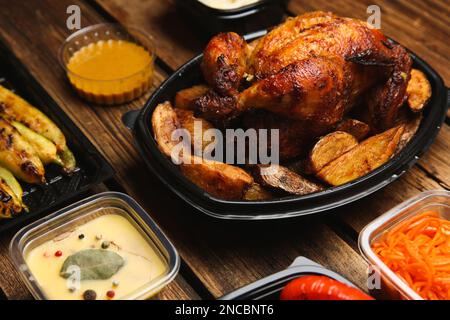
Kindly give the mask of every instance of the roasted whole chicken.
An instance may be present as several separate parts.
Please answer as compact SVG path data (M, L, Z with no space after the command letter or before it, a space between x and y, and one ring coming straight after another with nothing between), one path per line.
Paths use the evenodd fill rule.
M261 38L249 43L235 33L223 33L212 38L205 49L201 67L206 83L199 83L189 88L180 88L172 102L167 101L158 105L151 116L154 137L162 153L173 160L172 151L180 150L169 141L174 129L184 129L191 138L184 142L183 159L191 160L178 165L182 174L201 189L220 199L257 201L292 195L300 196L321 191L357 180L378 168L403 151L419 130L423 116L422 112L432 95L432 87L425 74L418 69L411 69L412 61L406 49L388 39L378 30L369 28L366 23L355 19L339 17L331 13L312 12L288 20ZM232 155L243 150L242 146L230 139L222 147L219 138L209 141L207 133L211 128L226 136L228 129L250 132L244 148L269 147L271 156L278 155L279 163L271 162L270 166L249 156L242 163L209 158L203 151L218 147L219 153L226 154L231 145ZM267 131L259 129L278 129L278 139L267 139ZM196 126L206 130L204 135L196 135ZM256 131L241 130L252 128Z
M354 106L363 105L367 112L369 123L373 132L380 132L394 126L400 108L404 102L412 64L411 58L403 47L390 41L378 30L370 29L364 21L339 17L331 13L321 12L312 12L288 20L260 39L248 45L242 37L234 33L223 33L214 37L205 48L202 69L205 78L212 89L195 101L196 114L217 124L223 124L238 117L250 118L249 127L257 127L256 121L264 122L263 127L275 127L272 123L284 123L280 128L281 143L301 145L302 141L306 141L332 131ZM259 115L255 121L254 111ZM280 145L280 150L286 149Z

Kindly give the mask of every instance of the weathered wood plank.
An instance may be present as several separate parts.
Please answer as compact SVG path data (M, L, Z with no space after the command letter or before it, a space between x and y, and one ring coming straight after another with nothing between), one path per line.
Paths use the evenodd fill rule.
M0 278L0 286L4 292L8 299L14 299L27 300L33 298L29 292L24 284L20 281L18 281L19 277L20 277L18 272L13 266L9 253L9 246L10 240L14 234L12 231L0 237L0 268L2 275Z
M415 196L424 191L431 190L444 189L437 182L430 178L421 170L416 165L396 181L387 187L357 202L337 210L339 217L354 230L358 233L370 222L387 211L410 198Z
M450 189L450 166L448 162L449 157L450 153L450 126L445 124L441 128L439 135L430 148L419 162L419 164L426 172L432 176L437 179L443 188Z

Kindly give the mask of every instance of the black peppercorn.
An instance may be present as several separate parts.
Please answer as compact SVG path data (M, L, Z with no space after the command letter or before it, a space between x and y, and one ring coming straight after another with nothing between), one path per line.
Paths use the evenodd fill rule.
M96 300L97 295L95 291L93 290L86 290L83 294L84 301L85 300Z
M84 237L84 234L79 234L78 238L81 240L84 239L85 235Z
M109 248L110 244L110 241L103 241L101 245L102 249L106 249Z

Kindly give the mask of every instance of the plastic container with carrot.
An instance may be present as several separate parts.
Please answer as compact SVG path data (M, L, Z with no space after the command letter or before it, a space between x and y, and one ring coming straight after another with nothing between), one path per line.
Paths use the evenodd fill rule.
M428 191L398 206L369 224L361 233L359 241L361 252L370 264L374 266L377 273L382 279L381 288L375 288L372 293L381 298L423 300L450 300L450 191Z

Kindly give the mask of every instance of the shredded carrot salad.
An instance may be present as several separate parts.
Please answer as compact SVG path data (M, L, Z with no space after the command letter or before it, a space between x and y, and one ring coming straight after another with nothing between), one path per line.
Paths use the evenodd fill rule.
M402 222L386 233L380 242L377 242L372 245L374 251L386 265L400 277L414 290L422 297L429 300L450 300L450 221L439 217L438 213L431 211L427 211Z

